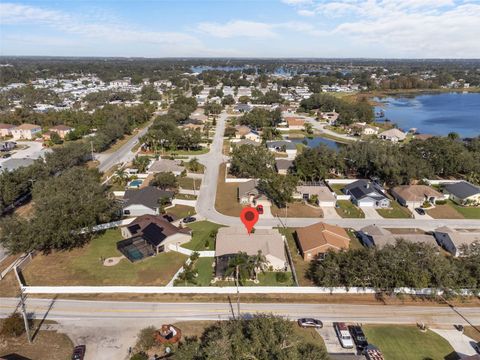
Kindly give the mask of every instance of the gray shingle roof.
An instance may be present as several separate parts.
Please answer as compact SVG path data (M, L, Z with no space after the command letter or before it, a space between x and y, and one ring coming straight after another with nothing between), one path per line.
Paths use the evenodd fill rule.
M480 193L480 188L470 183L465 181L464 181L459 182L445 185L445 190L450 193L461 199L465 199L473 195Z
M127 207L131 205L143 205L151 209L155 209L159 207L158 199L165 197L172 198L174 194L172 191L164 191L152 186L148 186L142 189L136 190L130 189L125 192L124 199L126 200L123 207Z

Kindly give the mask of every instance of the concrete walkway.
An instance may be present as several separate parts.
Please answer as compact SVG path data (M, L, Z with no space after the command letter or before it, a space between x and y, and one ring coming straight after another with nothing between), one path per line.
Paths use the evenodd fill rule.
M457 353L461 359L468 356L475 355L476 351L474 350L473 346L476 342L474 340L468 337L461 332L453 328L449 329L432 329L431 330L446 339L454 349Z

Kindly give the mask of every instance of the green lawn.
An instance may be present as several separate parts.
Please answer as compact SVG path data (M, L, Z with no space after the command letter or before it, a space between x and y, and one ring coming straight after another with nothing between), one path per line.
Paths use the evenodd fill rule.
M194 190L194 189L198 191L200 187L201 183L201 179L195 179L187 177L178 177L177 180L180 187L184 189Z
M277 281L276 276L276 272L267 272L258 274L258 278L259 282L257 284L253 281L249 280L244 282L243 286L293 286L293 280L291 272L286 272L287 278L288 280L284 282ZM236 286L235 281L218 281L214 284L217 286Z
M349 248L354 249L360 249L364 247L356 235L355 231L352 229L346 229L346 231L350 239L350 243Z
M338 208L336 208L337 213L343 218L365 218L365 215L361 209L354 205L351 201L347 200L338 200L337 202Z
M198 273L195 283L177 283L176 286L210 286L210 283L213 278L214 269L213 265L214 259L213 257L199 257L195 263L194 269L196 269Z
M187 257L175 252L164 253L133 263L126 259L122 259L117 265L107 267L102 264L100 258L118 257L123 255L116 248L116 243L122 239L119 229L110 229L95 238L82 248L70 251L56 252L48 255L38 254L23 271L24 276L28 284L33 285L166 285L171 278L182 265Z
M210 236L212 231L218 229L223 226L207 221L200 221L193 223L187 225L193 230L192 237L191 241L182 245L182 247L193 250L203 251L206 250L215 250L215 239ZM204 246L208 239L209 246L207 247Z
M344 195L344 192L343 194L342 189L346 186L343 184L330 184L329 186L332 190L333 191L338 195Z
M389 209L377 209L377 211L382 217L387 218L412 218L412 215L408 208L402 206L397 202L396 201L391 199L391 208Z
M188 216L193 215L197 212L196 211L194 207L183 205L176 205L172 207L165 210L167 214L171 214L177 218L177 219L181 219Z
M189 200L196 200L197 198L197 196L196 195L186 194L176 194L175 197L176 199Z
M165 151L165 153L164 154L173 156L178 155L198 155L205 154L209 152L209 148L207 147L202 147L201 149L195 150L189 150L191 151L183 150L175 150Z
M303 260L301 256L293 235L295 231L294 227L285 229L283 228L278 228L279 232L285 236L287 240L291 255L298 281L300 286L311 286L314 284L310 280L305 277L307 271L310 264L309 262Z
M429 330L425 333L421 332L415 325L366 325L362 327L367 337L368 342L373 344L380 349L387 360L411 360L426 359L441 360L451 354L454 350L446 340L439 335Z
M452 201L449 200L447 203L453 207L467 219L480 219L480 207L466 207L458 205Z

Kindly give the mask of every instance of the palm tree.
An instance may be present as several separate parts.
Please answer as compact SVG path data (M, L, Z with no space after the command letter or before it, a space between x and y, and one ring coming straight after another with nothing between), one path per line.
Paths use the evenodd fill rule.
M128 180L128 176L124 169L118 169L115 173L115 175L114 182L120 185L125 186Z
M192 172L196 172L200 170L200 164L197 158L193 158L188 162L188 166L189 168Z
M253 269L253 264L251 260L250 262L250 257L244 252L240 252L229 259L227 267L225 274L226 277L230 277L235 276L239 283L243 284L245 280L251 279L254 272Z
M258 255L251 256L250 255L249 260L252 266L255 278L255 280L258 280L258 276L257 278L259 272L264 272L267 266L267 261L261 250L259 250L257 254Z

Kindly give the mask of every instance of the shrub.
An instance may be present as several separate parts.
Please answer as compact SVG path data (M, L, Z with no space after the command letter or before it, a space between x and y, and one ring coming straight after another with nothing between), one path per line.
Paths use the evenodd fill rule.
M284 272L277 272L276 274L276 278L277 282L283 283L287 281L288 278L286 273Z
M148 356L143 352L139 352L141 353L137 353L133 355L130 359L131 360L148 360Z
M3 323L0 334L4 336L17 337L24 333L25 332L25 328L24 323L22 317L19 313L15 312L8 317L3 321Z
M434 202L436 203L434 204L439 205L444 205L448 202L445 200L438 200Z
M142 352L148 351L151 348L156 344L155 338L154 337L156 329L152 326L151 326L141 329L137 336L137 340L135 348L139 351ZM140 358L138 359L142 359L144 358Z

